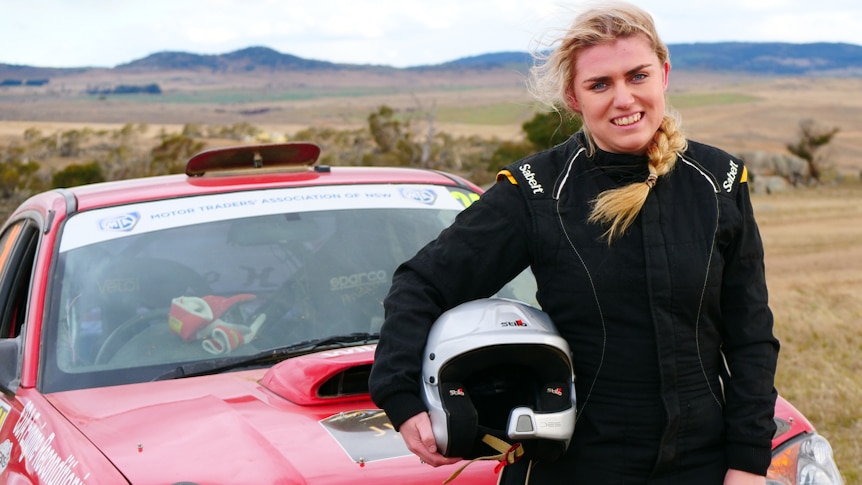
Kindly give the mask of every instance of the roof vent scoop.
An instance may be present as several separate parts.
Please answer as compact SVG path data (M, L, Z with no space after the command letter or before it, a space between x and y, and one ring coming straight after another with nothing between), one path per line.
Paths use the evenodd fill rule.
M197 177L209 174L215 174L255 173L261 170L290 171L307 170L316 163L320 154L320 147L316 144L304 142L293 142L289 143L279 143L238 146L208 150L196 154L186 163L185 174L190 177Z

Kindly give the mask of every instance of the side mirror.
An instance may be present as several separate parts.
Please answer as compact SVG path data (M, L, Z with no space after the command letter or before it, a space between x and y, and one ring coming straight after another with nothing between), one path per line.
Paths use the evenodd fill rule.
M6 391L13 392L17 391L20 381L20 362L19 358L20 346L20 338L6 338L0 340L0 388Z

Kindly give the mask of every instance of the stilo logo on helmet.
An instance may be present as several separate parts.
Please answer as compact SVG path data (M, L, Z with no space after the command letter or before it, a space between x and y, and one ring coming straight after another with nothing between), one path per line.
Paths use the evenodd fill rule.
M529 325L524 321L519 319L520 320L510 321L504 321L499 324L502 327L525 327Z
M445 312L433 325L428 338L423 359L423 398L428 408L437 445L441 453L449 457L499 459L506 451L490 444L514 440L522 445L526 457L548 461L558 458L567 448L574 428L575 418L574 378L569 347L544 312L518 301L493 298L468 302Z

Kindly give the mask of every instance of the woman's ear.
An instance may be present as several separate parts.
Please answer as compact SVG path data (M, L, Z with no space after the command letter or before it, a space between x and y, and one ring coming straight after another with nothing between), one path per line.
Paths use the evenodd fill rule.
M671 68L669 61L665 61L663 67L663 90L666 91L668 87L669 83L669 72Z
M581 108L579 103L577 99L572 90L568 89L566 91L566 99L568 103L568 107L573 111L580 114L581 112Z

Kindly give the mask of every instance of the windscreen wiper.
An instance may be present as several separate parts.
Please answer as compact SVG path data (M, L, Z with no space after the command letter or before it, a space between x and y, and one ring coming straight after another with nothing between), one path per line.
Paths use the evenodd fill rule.
M348 334L328 336L294 343L289 345L263 351L250 355L238 355L184 364L154 378L153 381L166 380L216 374L246 367L269 365L273 365L289 358L307 354L327 348L334 348L355 344L366 344L379 339L379 333L356 332Z

